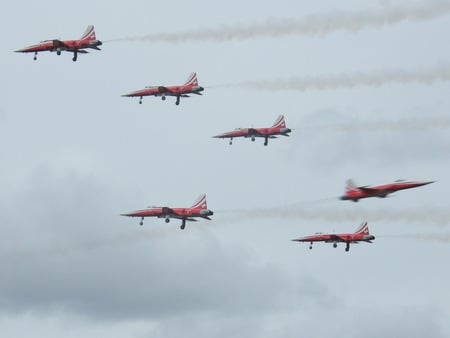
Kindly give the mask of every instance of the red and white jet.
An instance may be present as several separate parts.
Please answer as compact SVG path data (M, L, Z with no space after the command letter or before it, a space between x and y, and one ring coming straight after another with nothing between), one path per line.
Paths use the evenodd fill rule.
M354 233L340 234L328 234L316 233L315 235L304 237L297 239L293 239L293 241L304 242L309 242L310 244L309 249L312 249L313 242L318 242L333 243L333 247L336 248L338 243L346 243L345 251L349 251L351 243L356 244L359 242L366 242L371 243L376 238L369 233L370 232L366 221L358 227Z
M236 130L213 136L213 138L230 138L229 144L232 145L233 138L240 137L250 138L254 142L256 137L260 137L265 139L264 146L268 146L268 138L277 138L277 135L288 136L292 129L287 128L286 125L285 120L283 115L280 115L274 123L272 127L266 128L237 128Z
M141 217L140 225L143 226L143 221L145 217L151 217L164 218L166 223L170 223L170 218L174 218L179 219L182 221L180 228L183 229L185 228L186 221L198 221L194 218L202 218L210 220L212 219L208 216L213 216L213 212L207 208L206 195L202 194L191 207L187 208L154 207L150 207L146 209L134 211L126 213L122 213L121 216L137 217Z
M195 72L190 74L187 80L183 85L173 86L149 86L142 89L126 94L120 96L125 97L140 97L139 104L142 104L142 100L143 96L160 96L163 101L166 99L166 96L175 96L176 100L175 104L179 106L181 97L190 97L188 94L202 95L201 91L204 91L204 88L198 85L197 77Z
M96 35L95 33L94 26L90 25L80 39L76 40L70 40L62 41L58 39L48 40L42 41L41 43L15 51L16 52L27 53L34 52L34 60L36 60L38 52L48 51L57 53L58 56L63 51L73 52L73 61L76 61L78 53L84 54L89 52L84 49L92 49L101 50L98 46L102 45L102 42L96 39Z
M434 181L424 182L411 182L399 180L389 184L382 185L370 187L371 186L364 186L358 187L350 178L346 184L346 191L344 195L339 198L342 200L351 200L357 203L359 199L374 197L384 198L393 193L400 190L408 189L423 186L429 184L434 183Z

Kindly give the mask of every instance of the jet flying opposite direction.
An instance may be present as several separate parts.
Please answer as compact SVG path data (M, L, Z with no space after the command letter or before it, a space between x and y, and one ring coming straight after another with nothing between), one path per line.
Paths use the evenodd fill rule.
M82 37L78 40L70 40L62 41L58 39L48 40L43 41L38 44L15 51L16 52L27 53L34 52L34 60L37 60L37 56L38 52L48 51L57 53L57 55L61 55L61 51L73 52L73 59L74 63L77 59L78 53L85 54L89 52L84 49L92 49L101 50L98 46L102 46L102 42L96 39L96 33L95 35L94 25L89 25Z
M268 146L268 139L277 138L278 135L286 136L290 136L291 129L287 128L286 125L285 120L283 115L280 115L276 120L272 126L268 128L237 128L236 130L213 136L213 138L230 138L229 144L232 145L233 138L241 137L250 138L254 142L256 137L260 137L265 139L264 146Z
M339 198L342 200L351 200L357 203L359 199L374 197L384 198L393 193L397 191L407 189L414 188L422 186L429 184L434 183L434 181L422 182L414 182L398 180L392 183L388 184L370 187L371 186L363 186L359 187L349 178L346 185L346 191L344 195Z
M175 104L178 105L180 104L180 98L190 97L188 94L202 95L201 91L204 91L204 88L198 85L197 77L195 71L189 75L189 77L183 85L171 86L149 86L142 89L126 94L120 96L125 97L140 97L139 104L142 104L142 100L143 96L160 96L163 101L165 100L167 96L175 96L176 100Z
M346 243L345 251L349 251L351 243L356 244L359 242L366 242L371 243L376 238L369 233L370 232L366 221L358 227L354 233L340 234L328 234L316 233L315 235L304 237L297 239L293 239L293 241L304 242L309 242L310 244L309 249L312 249L313 242L318 242L333 243L333 247L336 248L339 242Z
M196 217L197 218L202 218L210 220L212 219L208 216L213 216L213 212L207 208L206 195L202 194L195 202L191 207L187 208L154 207L149 207L146 209L134 211L127 213L122 213L121 216L137 217L141 217L140 225L143 226L143 221L145 217L151 217L164 218L166 223L170 223L170 218L174 218L179 219L182 221L180 228L183 229L185 228L186 221L197 221Z

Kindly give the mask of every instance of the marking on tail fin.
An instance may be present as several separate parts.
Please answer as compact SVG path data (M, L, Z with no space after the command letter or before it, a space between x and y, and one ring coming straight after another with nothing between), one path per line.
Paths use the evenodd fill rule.
M194 72L190 74L185 83L185 85L187 85L198 86L198 82L197 77L195 72Z
M96 40L95 30L93 25L89 25L84 33L80 39L81 40L89 39L90 40Z
M358 189L357 185L355 183L352 179L348 179L346 182L346 189L347 191L351 190L355 190Z
M199 208L203 209L207 209L206 194L201 194L191 207L193 209Z
M272 127L275 128L284 128L286 127L285 120L283 115L279 115L277 119L275 121Z
M360 233L369 234L368 223L366 222L368 221L364 222L356 229L355 233Z

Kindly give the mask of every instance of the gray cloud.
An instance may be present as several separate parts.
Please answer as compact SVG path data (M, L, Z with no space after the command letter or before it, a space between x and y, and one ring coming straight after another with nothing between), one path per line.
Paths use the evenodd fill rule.
M391 338L400 337L423 337L425 336L438 338L447 336L442 326L443 313L435 308L427 306L427 308L419 308L413 307L399 306L395 309L386 309L388 308L378 309L368 308L360 312L356 315L355 324L350 330L354 334L350 336L359 337L363 336L368 338L383 337Z
M181 232L178 227L159 224L164 229L152 230L137 226L130 228L126 218L119 217L114 209L114 191L105 187L95 178L74 173L58 175L42 167L34 174L27 191L14 199L10 208L4 208L1 213L11 229L1 239L2 255L0 260L5 267L4 276L0 281L0 312L7 313L29 312L43 314L61 313L74 314L105 320L127 320L131 318L170 318L189 314L232 315L282 311L294 305L293 299L310 304L324 299L335 302L325 287L315 279L305 276L293 284L282 270L271 264L259 264L253 254L241 247L225 248L212 234L196 227ZM27 211L31 216L26 219L17 219L23 204L29 206Z

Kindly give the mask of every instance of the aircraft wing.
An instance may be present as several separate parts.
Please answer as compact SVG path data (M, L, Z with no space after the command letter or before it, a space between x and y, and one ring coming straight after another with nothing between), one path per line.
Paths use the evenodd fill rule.
M345 239L339 235L335 234L331 234L327 235L328 238L324 241L327 242L338 242L345 241Z
M162 210L162 214L165 215L176 215L175 211L172 209L168 207L162 207L161 210Z
M58 48L65 48L69 47L62 41L57 39L54 39L53 41L52 39L53 47Z
M258 136L262 136L262 132L261 134L260 131L257 129L253 128L249 128L248 130L248 134L251 135Z
M393 192L393 191L385 189L379 189L364 187L358 187L358 189L359 189L365 193L372 195L381 196L385 196Z
M157 87L158 89L158 93L169 93L171 92L170 89L164 86L159 86Z

